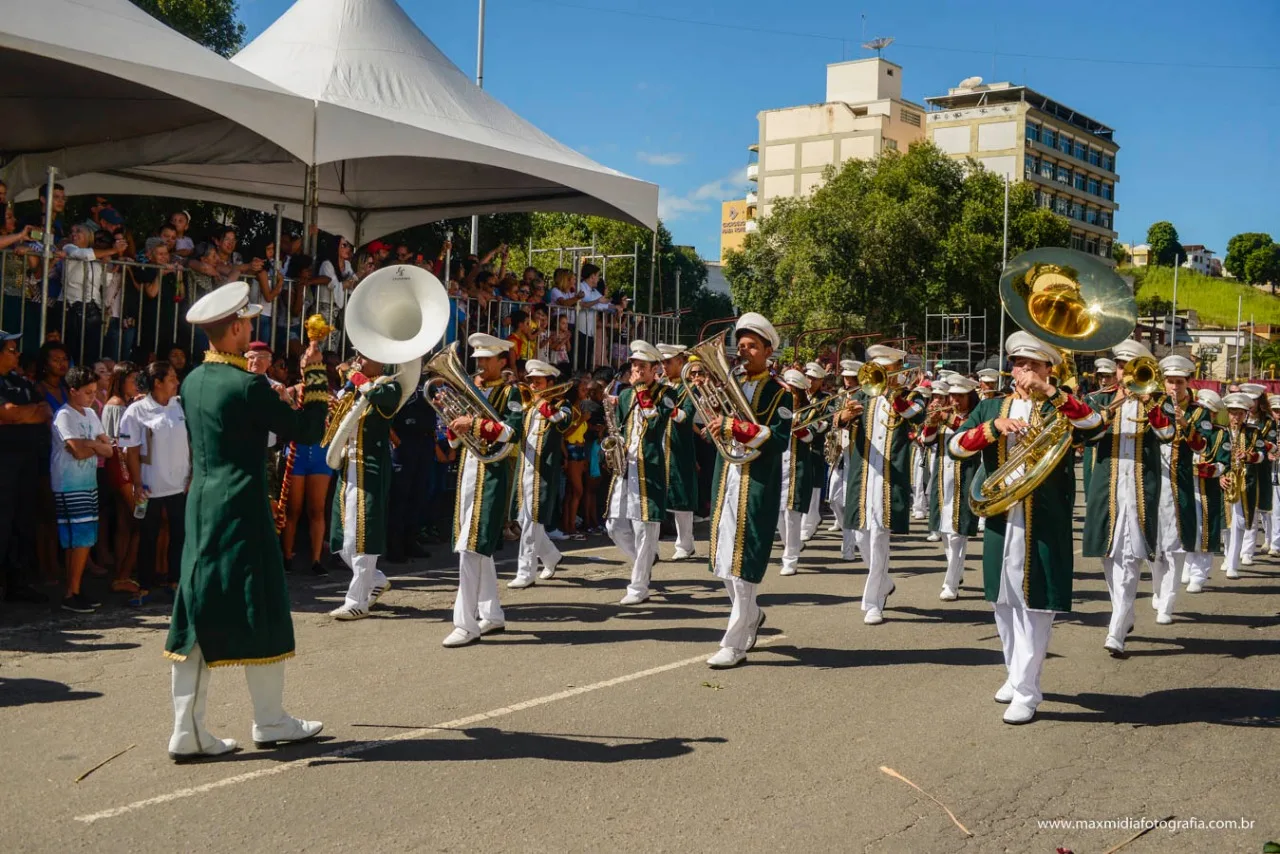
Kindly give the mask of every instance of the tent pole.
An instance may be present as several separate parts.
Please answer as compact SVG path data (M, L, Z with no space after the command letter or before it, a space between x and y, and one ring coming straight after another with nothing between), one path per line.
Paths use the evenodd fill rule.
M56 171L56 167L48 166L47 171L45 202L44 235L42 249L43 262L42 267L42 288L40 334L40 345L43 346L47 330L47 310L49 298L49 276L51 256L54 190Z
M657 247L657 231L656 227L652 234L651 251L651 262L649 280L649 288L647 304L649 313L653 314L654 285L655 281L657 257L656 249Z
M276 278L278 283L282 285L284 272L282 264L283 253L281 248L284 204L276 203L274 207L276 218L274 243L275 251L273 261L273 268L270 274ZM276 346L276 326L274 316L275 312L273 306L269 341L273 353Z
M483 89L484 69L484 51L486 8L486 0L479 0L477 46L477 59L476 82L478 87ZM470 250L472 254L479 255L479 215L473 215L471 219L470 242Z

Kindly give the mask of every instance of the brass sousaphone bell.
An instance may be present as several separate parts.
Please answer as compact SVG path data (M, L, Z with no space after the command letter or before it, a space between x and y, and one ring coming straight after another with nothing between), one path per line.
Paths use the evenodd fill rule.
M1070 361L1074 352L1100 352L1111 348L1128 338L1136 324L1136 301L1131 287L1100 258L1070 249L1051 247L1030 250L1010 260L1000 282L1000 297L1004 309L1019 327L1061 350L1064 363ZM1055 411L1041 418L1035 405L1029 430L1000 467L985 477L981 469L972 480L969 498L971 510L980 517L1001 514L1032 493L1062 461L1073 443L1070 422Z

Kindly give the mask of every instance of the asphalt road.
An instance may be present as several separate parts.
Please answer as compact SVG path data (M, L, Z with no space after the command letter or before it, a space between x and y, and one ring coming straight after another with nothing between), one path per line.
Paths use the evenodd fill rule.
M1133 836L1141 819L1183 821L1180 829L1156 829L1125 846L1124 853L1257 851L1280 834L1279 559L1263 558L1234 583L1216 572L1204 594L1179 596L1175 624L1157 627L1144 577L1128 660L1111 659L1102 649L1109 606L1098 563L1077 557L1076 611L1056 621L1038 720L1025 727L1006 726L991 696L1005 676L990 608L981 597L976 540L960 601L940 602L943 553L918 530L895 541L891 568L898 585L882 626L864 627L858 605L864 570L840 560L838 536L824 531L806 548L796 577L767 576L759 598L769 617L759 648L740 669L711 672L702 661L716 650L727 615L727 597L701 561L657 564L655 597L639 608L619 608L627 574L616 552L599 541L568 555L558 578L523 591L502 590L510 630L472 647L445 650L454 578L447 555L410 565L368 620L338 625L324 614L338 603L345 578L295 579L298 657L289 664L286 707L326 723L322 741L279 751L256 751L249 740L251 710L240 669L215 670L207 714L212 731L248 747L223 760L176 767L165 756L171 717L168 668L160 657L168 614L160 607L70 619L0 610L0 751L4 765L0 851L201 852L310 851L691 851L1046 852L1103 852ZM892 768L949 808L972 836L965 836L939 804L880 769ZM1120 822L1132 825L1049 827L1041 821ZM1214 829L1208 823L1244 819L1250 829ZM514 549L508 547L499 573L510 579ZM79 783L78 775L127 748Z

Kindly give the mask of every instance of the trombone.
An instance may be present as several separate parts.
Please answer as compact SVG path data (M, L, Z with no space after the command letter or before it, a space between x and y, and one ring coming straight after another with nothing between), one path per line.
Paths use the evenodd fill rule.
M523 407L527 409L531 406L547 401L556 402L565 397L575 383L571 380L539 390L534 390L529 383L521 383L516 386L520 393Z
M838 392L794 410L792 420L792 432L808 427L828 416L835 410L843 407L857 390L844 388Z
M892 392L900 391L906 384L895 380L898 376L912 372L916 369L906 367L893 371L889 371L884 367L873 362L869 362L860 367L857 378L859 387L867 397L879 397Z

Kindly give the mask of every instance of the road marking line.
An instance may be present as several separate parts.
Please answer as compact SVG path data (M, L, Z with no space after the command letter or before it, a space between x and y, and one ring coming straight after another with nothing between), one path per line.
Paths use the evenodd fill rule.
M682 668L706 660L707 654L702 654L585 686L581 686L491 710L403 733L383 739L363 742L326 753L252 771L193 787L186 788L95 813L75 817L76 821L89 824L105 819L117 817L149 807L167 803L235 785L306 767L316 761L359 755L399 742L418 739L441 730L457 729L493 719ZM763 646L774 641L785 639L786 635L776 635L768 638L760 638L756 646Z

